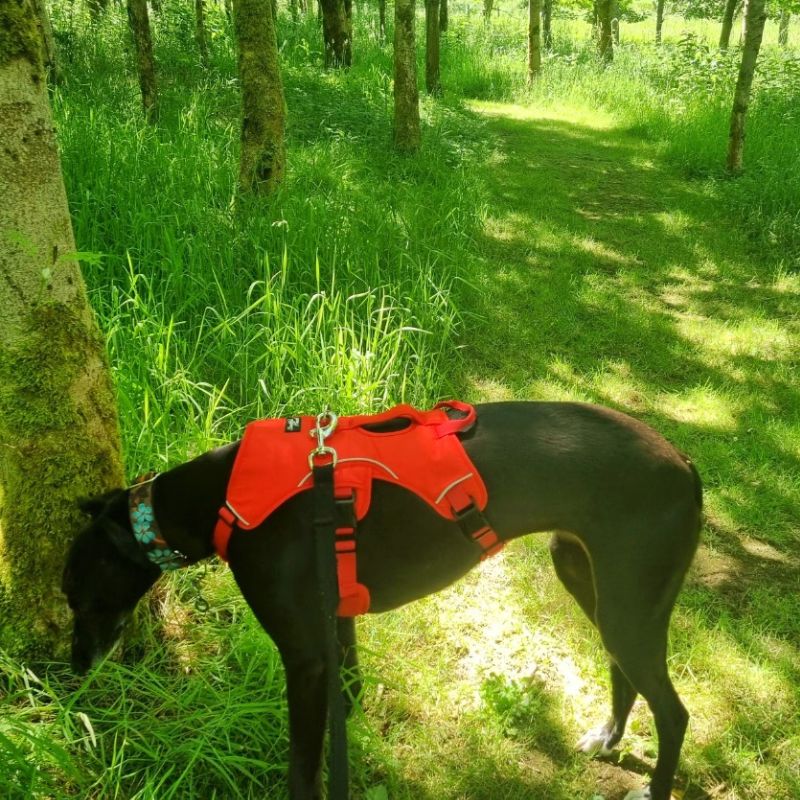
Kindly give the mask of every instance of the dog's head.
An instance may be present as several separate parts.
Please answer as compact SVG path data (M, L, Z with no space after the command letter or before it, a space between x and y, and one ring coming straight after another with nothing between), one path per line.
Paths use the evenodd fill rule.
M149 562L134 538L128 515L128 492L122 488L81 503L81 509L91 517L91 521L78 535L69 550L63 575L62 589L74 614L74 626L72 640L72 668L82 675L114 646L138 602L160 574L159 569Z

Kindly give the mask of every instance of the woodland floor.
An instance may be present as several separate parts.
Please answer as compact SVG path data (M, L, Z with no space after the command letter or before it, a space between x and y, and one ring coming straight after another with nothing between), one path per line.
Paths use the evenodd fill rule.
M800 392L794 377L800 348L800 322L796 313L799 279L759 260L750 242L734 230L708 183L688 181L661 160L658 147L597 112L475 103L495 146L484 171L489 194L481 249L485 258L471 277L474 315L467 315L461 394L475 401L523 398L588 400L613 405L653 424L697 461L706 487L706 524L702 546L673 619L671 672L692 717L675 797L738 800L789 800L800 792L797 747L800 735L800 646L792 620L800 608L799 547L797 527ZM640 700L634 710L623 750L608 760L591 762L571 749L583 731L606 718L608 707L607 679L598 640L553 575L543 538L533 536L508 548L449 591L364 625L367 671L382 677L366 698L367 713L386 747L365 797L383 798L382 777L391 797L491 800L618 800L645 780L656 749L649 714Z

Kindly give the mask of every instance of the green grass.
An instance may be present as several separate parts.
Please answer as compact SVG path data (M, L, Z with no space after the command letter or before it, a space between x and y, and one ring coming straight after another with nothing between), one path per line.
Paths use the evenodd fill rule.
M53 97L78 246L96 254L83 268L108 345L118 390L128 471L163 469L237 435L249 418L315 411L328 401L341 413L377 409L401 399L424 405L453 392L473 400L516 398L581 399L608 403L649 421L694 457L707 486L704 543L674 619L671 669L693 716L679 778L685 800L788 800L800 795L800 673L797 509L800 505L799 276L800 143L797 138L797 50L778 54L771 28L750 124L744 178L730 182L721 169L735 56L716 60L702 42L714 42L716 26L668 17L664 48L647 45L651 22L623 25L623 45L612 68L599 70L583 19L555 19L556 46L533 88L524 86L524 10L505 2L488 32L474 4L453 3L443 58L444 103L423 102L424 150L414 159L391 154L391 50L376 38L371 10L357 16L355 67L346 74L324 73L316 23L280 24L288 118L288 181L275 199L246 206L234 204L239 108L230 31L221 9L211 7L212 66L205 74L196 62L190 5L166 2L156 25L164 116L157 130L142 123L120 12L114 8L94 33L76 5L56 4L54 17L67 79ZM604 660L595 635L556 581L542 539L516 543L447 592L359 625L366 682L364 709L350 724L354 797L369 800L569 800L596 797L618 800L644 780L656 747L650 714L637 704L619 761L589 761L571 750L580 733L604 718L608 704ZM284 798L287 739L283 679L277 656L241 599L226 569L214 567L202 581L212 609L202 616L192 606L200 568L167 579L139 610L138 626L119 653L81 682L59 665L0 662L0 794L14 798Z

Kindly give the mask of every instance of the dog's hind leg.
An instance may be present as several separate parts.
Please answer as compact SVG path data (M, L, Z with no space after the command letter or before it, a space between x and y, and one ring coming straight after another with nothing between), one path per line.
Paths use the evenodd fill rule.
M550 550L556 573L564 586L575 599L592 623L596 625L596 598L592 568L588 555L578 540L570 534L556 532L551 539ZM636 697L636 692L615 661L611 658L609 662L612 696L612 716L606 723L587 732L578 743L579 749L592 755L608 755L623 736L627 720Z
M593 561L597 599L596 620L604 645L636 691L644 697L654 717L658 740L658 756L648 793L631 793L629 799L669 800L689 716L675 690L668 673L667 660L668 626L671 613L685 570L680 555L654 552L652 547L631 552L623 570L610 552L601 553Z
M362 691L362 683L357 651L355 619L351 617L338 617L337 622L337 636L340 648L340 657L342 673L343 692L347 716L349 716L355 703L360 699Z

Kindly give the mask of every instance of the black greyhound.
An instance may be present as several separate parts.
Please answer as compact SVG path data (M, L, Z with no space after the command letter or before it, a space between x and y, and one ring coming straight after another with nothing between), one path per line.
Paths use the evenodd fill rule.
M688 718L666 670L668 627L673 605L696 549L701 521L702 488L692 463L651 428L619 412L587 404L518 402L478 405L477 424L460 438L483 478L490 498L484 515L504 541L535 531L552 531L551 552L557 575L598 629L611 661L612 713L607 723L585 735L578 746L588 753L608 753L620 740L637 692L645 698L654 716L660 748L650 787L628 793L626 800L669 800ZM322 796L320 775L326 710L323 617L316 589L311 492L303 492L284 504L254 531L235 531L229 546L230 567L246 601L278 647L285 666L290 723L289 793L291 800L317 800ZM396 486L376 480L370 510L358 529L358 579L369 588L374 613L389 610L448 586L478 563L480 552L455 523L445 519L415 495ZM62 585L75 616L72 648L74 669L84 672L113 645L133 607L160 575L160 569L145 558L133 535L128 506L128 490L118 489L83 505L93 519L72 544ZM213 555L212 534L238 448L236 443L216 449L160 475L153 485L153 505L163 537L191 563ZM342 644L354 644L353 620L340 620Z

